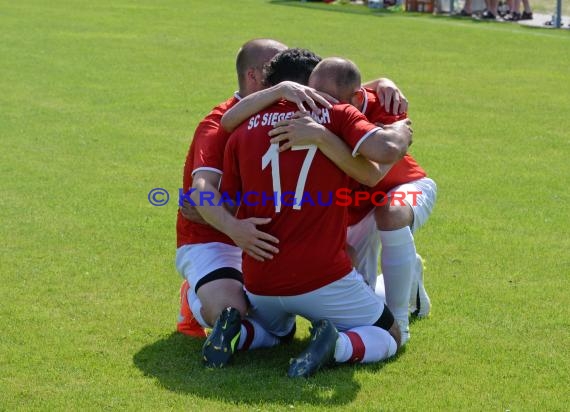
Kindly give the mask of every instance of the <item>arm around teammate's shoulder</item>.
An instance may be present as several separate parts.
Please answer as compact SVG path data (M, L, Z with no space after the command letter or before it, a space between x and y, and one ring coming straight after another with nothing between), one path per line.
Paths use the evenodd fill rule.
M221 122L222 127L228 132L235 130L239 125L250 117L282 99L295 103L301 112L307 112L307 107L313 111L320 112L319 104L326 108L332 107L330 103L335 103L338 101L328 94L321 92L307 86L290 81L285 81L271 87L251 94L245 97L223 115Z

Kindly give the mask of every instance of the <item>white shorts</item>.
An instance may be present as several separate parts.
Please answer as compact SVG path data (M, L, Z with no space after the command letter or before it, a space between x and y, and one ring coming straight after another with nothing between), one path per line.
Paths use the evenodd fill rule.
M347 234L347 243L355 249L356 253L356 270L363 275L366 282L374 289L376 285L376 280L378 268L378 257L380 245L380 237L377 228L374 216L374 209L368 215L355 225L348 227ZM388 192L388 196L395 192L404 192L407 196L403 199L412 209L414 218L411 230L414 233L425 224L433 210L437 195L437 187L434 181L429 178L422 178L396 187ZM421 194L413 195L409 193L414 192L421 192ZM400 204L396 200L396 205Z
M380 245L380 236L375 222L374 209L361 220L361 221L354 225L348 227L347 234L347 242L355 251L355 262L356 270L364 277L364 281L374 290L376 285L376 278L378 270L378 257Z
M249 315L256 320L268 331L278 336L283 336L290 332L295 322L295 316L299 315L311 321L316 321L322 319L328 319L341 331L360 326L374 325L379 319L384 309L384 302L364 281L361 275L353 269L348 275L332 283L310 292L301 295L289 296L264 296L252 294L246 291L251 304Z
M412 233L414 233L426 223L433 210L437 196L437 185L432 179L426 177L398 186L388 192L388 197L394 192L404 192L407 194L404 201L411 206L413 212L414 220L411 229ZM410 194L412 192L420 192L422 193L414 196Z
M188 301L194 316L202 326L206 327L210 326L203 319L200 312L201 304L195 291L195 287L201 279L210 273L218 269L226 267L230 267L242 272L242 250L238 247L219 242L206 243L185 245L178 248L176 252L176 268L180 275L186 279L190 285L188 292Z

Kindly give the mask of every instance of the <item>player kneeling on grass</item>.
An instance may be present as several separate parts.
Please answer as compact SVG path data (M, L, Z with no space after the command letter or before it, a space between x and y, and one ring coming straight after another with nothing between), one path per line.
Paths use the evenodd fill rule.
M372 288L376 286L379 244L382 244L381 263L387 304L401 326L403 344L409 339L408 310L420 317L428 316L431 304L423 283L423 267L421 258L416 252L413 233L424 225L432 211L436 198L437 188L435 182L427 177L425 172L410 155L406 156L395 164L381 181L371 187L359 187L358 193L361 197L359 205L349 207L348 243L355 249L355 266ZM309 85L359 109L373 123L386 125L407 117L405 113L398 115L388 113L373 90L361 88L359 70L353 62L340 58L329 58L322 61L314 71ZM271 143L283 143L282 151L294 145L316 144L319 148L322 140L339 139L308 116L279 122L269 135L276 136ZM378 289L382 290L384 285L380 282Z
M316 200L323 193L333 193L349 184L349 178L314 146L295 148L280 154L278 144L269 144L268 133L273 127L272 122L255 122L255 119L290 117L298 108L290 102L279 102L262 111L240 126L231 136L226 146L221 193L231 199L237 200L239 193L249 193L248 201L240 204L238 219L221 207L204 205L197 208L208 223L223 232L231 221L256 217L271 220L261 229L279 240L279 252L261 262L246 254L243 259L244 284L250 303L249 317L268 334L277 337L286 337L294 327L296 314L312 321L311 340L308 348L291 362L288 373L290 377L309 376L330 362L375 362L395 355L400 342L400 330L390 311L353 268L345 248L347 227L340 222L347 222L347 208L337 204L301 204L281 195L298 192ZM392 165L404 156L411 141L410 121L399 122L383 130L370 122L352 106L343 104L312 114L341 139L355 152L363 156L351 159L359 164L366 158L383 165ZM240 336L242 329L239 314L234 308L228 308L223 312L203 347L204 360L208 366L223 366L231 359L237 341L248 340ZM319 59L307 50L291 49L275 55L267 68L266 78L272 85L287 80L304 83ZM217 204L221 198L214 198L212 203Z

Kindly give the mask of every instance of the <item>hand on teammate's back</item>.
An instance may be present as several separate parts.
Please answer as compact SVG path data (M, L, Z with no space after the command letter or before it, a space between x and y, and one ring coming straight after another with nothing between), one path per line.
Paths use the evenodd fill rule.
M298 112L290 119L281 121L275 124L275 128L268 133L271 138L270 143L275 144L283 142L279 149L280 152L286 151L293 146L312 145L318 145L320 137L326 133L326 128L322 125L318 123L308 114Z
M179 209L183 217L188 220L195 223L203 224L207 225L208 224L202 217L197 210L196 207L189 203L188 201L184 200L183 202L183 206Z
M256 260L261 261L268 259L272 259L274 254L278 253L280 250L270 243L278 244L279 240L273 236L258 229L256 225L263 225L270 222L272 218L258 218L252 217L246 219L236 220L227 233L237 246L243 250L247 254Z

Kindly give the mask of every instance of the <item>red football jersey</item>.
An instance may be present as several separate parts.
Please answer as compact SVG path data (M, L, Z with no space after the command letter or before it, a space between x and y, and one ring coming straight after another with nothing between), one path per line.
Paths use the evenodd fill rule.
M183 190L185 194L192 186L193 174L198 171L207 170L222 173L224 152L227 141L230 135L222 128L220 123L223 115L241 99L237 93L233 97L213 108L209 115L202 120L197 127L186 158L183 175ZM191 244L215 242L221 242L233 245L233 241L227 236L208 225L191 222L183 217L180 211L178 211L177 222L177 247L187 244Z
M365 190L370 193L379 192L387 193L392 189L402 184L417 180L427 175L411 155L406 154L401 160L394 165L383 179L378 184L371 188L363 187L359 190ZM381 105L376 92L370 89L364 88L364 103L362 111L368 120L373 123L390 124L407 118L407 114L393 115L387 112L385 108ZM375 206L369 201L364 202L360 202L359 206L353 206L349 208L349 225L354 225L364 218Z
M287 102L280 102L253 116L238 128L230 138L226 147L221 191L224 196L240 200L238 216L242 218L255 217L271 217L272 221L259 229L279 238L279 252L270 260L259 262L244 254L243 269L246 288L254 294L278 296L298 295L314 290L341 278L351 271L352 264L345 250L347 215L347 207L335 203L335 191L347 187L349 177L313 146L305 146L279 153L277 145L270 145L268 133L277 121L291 117L297 109L297 105ZM367 121L363 115L350 105L336 105L331 109L323 109L322 115L313 117L355 149L378 128Z

